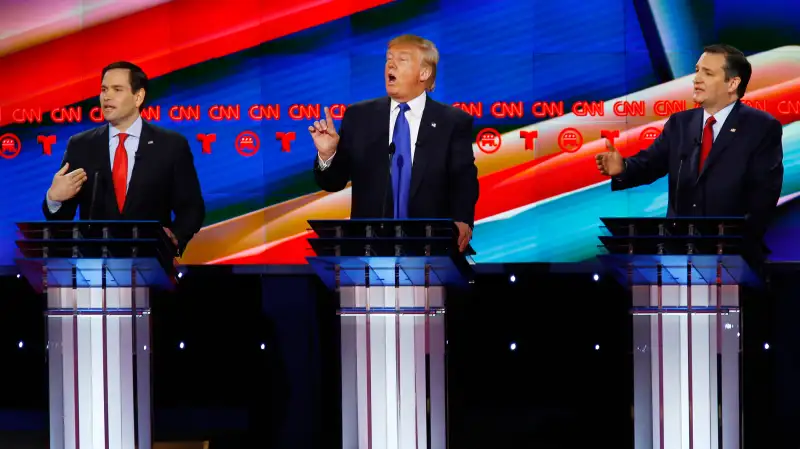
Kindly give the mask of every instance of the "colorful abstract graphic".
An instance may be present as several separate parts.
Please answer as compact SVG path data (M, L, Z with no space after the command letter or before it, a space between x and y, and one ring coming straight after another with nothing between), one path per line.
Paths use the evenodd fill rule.
M324 193L315 186L311 165L316 153L307 129L327 105L338 120L349 103L385 95L383 80L384 51L390 38L407 32L433 39L442 54L433 99L463 108L475 117L473 148L479 170L480 192L473 243L477 263L582 262L598 254L599 216L662 216L667 212L666 179L625 192L613 192L596 169L593 155L605 149L603 137L613 138L623 155L635 154L656 137L670 114L690 107L693 67L704 45L723 41L744 50L755 69L745 101L769 112L784 124L785 179L779 216L768 238L776 259L791 258L797 245L792 238L800 218L800 96L800 25L795 21L800 5L763 0L756 11L745 1L716 2L715 8L690 8L661 0L563 0L558 2L450 0L429 1L347 0L135 0L119 2L96 0L0 1L0 175L6 191L0 198L0 265L13 265L16 221L41 220L41 202L71 135L102 124L98 99L101 67L119 59L138 63L152 79L143 116L155 124L181 132L190 141L208 210L205 228L192 240L182 264L304 264L311 254L307 219L348 218L351 191Z

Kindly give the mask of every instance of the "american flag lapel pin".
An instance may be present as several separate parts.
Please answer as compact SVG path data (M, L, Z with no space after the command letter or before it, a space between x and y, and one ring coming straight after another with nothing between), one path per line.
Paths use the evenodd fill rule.
M730 132L736 132L736 128L731 128Z
M151 141L148 141L148 145L152 144L155 142Z
M433 123L432 121L431 125L434 129L436 127L436 123L434 121Z

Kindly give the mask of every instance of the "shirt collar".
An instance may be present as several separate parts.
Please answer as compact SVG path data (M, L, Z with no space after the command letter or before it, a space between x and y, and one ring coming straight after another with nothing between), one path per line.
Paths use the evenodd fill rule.
M411 100L407 103L410 109L410 113L420 115L424 108L426 101L427 96L424 90L423 93L417 97ZM400 103L393 99L391 101L391 112L398 107Z
M714 115L715 120L716 120L715 124L722 126L729 115L733 108L736 103L736 100L715 114ZM707 120L711 115L706 111L704 109L703 121L704 127Z
M142 119L139 115L136 120L129 128L125 133L130 137L140 138L141 134L142 126ZM117 137L121 131L109 123L109 134L111 138Z

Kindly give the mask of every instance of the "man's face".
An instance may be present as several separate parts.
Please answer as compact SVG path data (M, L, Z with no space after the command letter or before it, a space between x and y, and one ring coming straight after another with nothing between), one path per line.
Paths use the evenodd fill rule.
M399 44L389 48L386 56L385 73L386 91L389 96L399 101L408 101L420 95L425 90L425 81L430 75L430 70L422 67L422 51L415 46Z
M700 58L696 66L696 70L694 81L693 100L697 103L705 107L721 106L728 103L730 96L735 92L739 82L739 78L732 78L727 81L725 79L725 55L717 53L703 53Z
M104 118L112 124L117 123L133 116L138 113L138 107L142 104L144 97L144 92L140 88L140 92L134 94L130 81L130 71L127 69L113 69L106 72L103 78L101 87L100 102L102 107Z

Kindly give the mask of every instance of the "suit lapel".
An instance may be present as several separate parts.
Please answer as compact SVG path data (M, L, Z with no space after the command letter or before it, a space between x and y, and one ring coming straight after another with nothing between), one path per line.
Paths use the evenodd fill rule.
M413 160L412 169L411 184L409 194L409 199L413 198L421 183L431 150L435 144L435 133L437 129L434 125L439 116L439 111L440 105L434 101L428 96L420 123Z
M116 204L114 193L114 189L112 171L112 164L109 143L109 126L106 124L96 135L92 142L92 147L96 153L94 160L100 164L94 168L100 173L100 181L102 181L103 188L99 188L98 206L102 205L108 216L105 218L112 219L116 219L120 218L120 213Z
M690 179L693 183L697 181L699 176L698 170L701 147L698 143L692 142L691 150L685 163L684 167L688 168L687 172L688 178L684 179ZM695 136L702 135L703 121L703 108L695 108L693 116L690 121L689 128L689 136Z
M702 171L698 177L698 181L709 168L712 165L721 157L721 155L733 140L736 134L735 130L738 126L738 119L741 102L737 101L727 118L717 138L715 139L710 152L704 164ZM702 133L702 126L700 129Z
M155 143L153 137L153 130L147 122L142 121L142 128L130 181L128 187L123 210L123 214L127 213L138 198L138 195L141 189L139 186L146 172L148 171L146 165L148 160L153 159L146 154L153 149Z
M387 151L383 153L386 159L388 156L388 148L391 139L389 134L390 126L389 124L391 98L386 96L385 101L378 102L378 106L373 119L378 121L374 125L374 129L379 131L378 141L381 144L377 147L384 147Z

